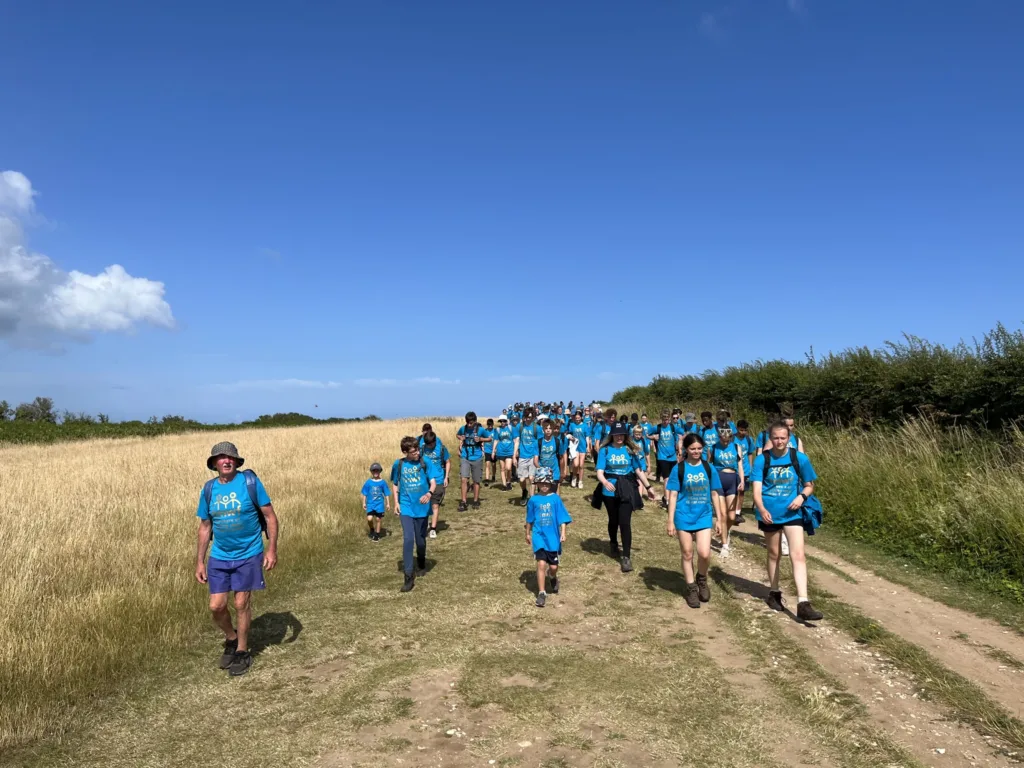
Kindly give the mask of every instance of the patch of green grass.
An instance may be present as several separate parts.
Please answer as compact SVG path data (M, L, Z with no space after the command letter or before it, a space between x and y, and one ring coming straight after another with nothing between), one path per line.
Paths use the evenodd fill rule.
M786 702L790 710L807 724L828 749L834 759L845 768L875 768L880 765L921 766L905 750L879 731L867 718L864 705L844 688L842 683L818 664L808 652L791 642L770 617L762 611L746 610L736 598L731 585L721 569L712 566L711 575L724 597L713 603L748 652L767 671L764 676ZM785 654L773 654L770 649L785 649Z
M1012 716L971 681L946 667L923 649L891 632L855 608L837 599L827 591L816 589L815 596L831 623L847 632L856 640L873 648L887 657L900 669L913 676L921 690L932 700L944 706L952 717L971 726L981 733L1003 741L1017 748L1024 748L1024 723Z

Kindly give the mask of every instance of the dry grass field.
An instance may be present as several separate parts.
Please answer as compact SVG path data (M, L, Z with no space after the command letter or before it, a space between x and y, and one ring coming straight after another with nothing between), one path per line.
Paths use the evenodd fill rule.
M195 640L197 630L205 630L205 591L192 578L196 526L195 509L202 483L212 475L204 465L212 445L222 439L234 440L249 466L263 478L281 519L282 574L297 579L302 561L313 562L335 543L362 531L358 508L358 494L372 460L388 467L398 455L401 436L420 433L421 419L266 430L241 430L236 434L190 434L164 437L0 448L0 494L5 512L0 535L0 747L57 739L76 718L78 707L96 695L108 693L122 677L168 648ZM433 421L446 445L454 441L455 422Z

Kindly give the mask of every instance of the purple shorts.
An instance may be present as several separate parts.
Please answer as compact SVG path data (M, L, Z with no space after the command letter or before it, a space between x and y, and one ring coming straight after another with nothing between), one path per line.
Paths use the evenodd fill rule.
M247 559L230 561L217 559L210 557L207 564L207 575L210 594L217 594L231 592L245 592L263 590L265 586L262 569L263 552Z

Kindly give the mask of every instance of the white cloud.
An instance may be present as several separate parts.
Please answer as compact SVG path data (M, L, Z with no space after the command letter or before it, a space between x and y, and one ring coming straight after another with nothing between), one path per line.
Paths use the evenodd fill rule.
M404 387L422 385L457 385L461 383L460 379L451 380L447 380L436 377L420 377L411 379L375 378L364 378L353 380L355 385L361 387Z
M47 256L29 251L23 225L34 213L35 192L28 178L16 171L5 171L0 174L0 337L19 345L54 346L61 338L85 341L92 332L128 331L143 323L172 329L174 321L170 306L164 299L164 283L132 276L117 264L109 266L96 276L74 270L65 273Z
M708 12L703 12L698 27L700 32L706 37L713 40L717 40L721 38L722 34L722 28L715 14Z
M293 378L286 379L252 380L239 381L224 387L231 390L246 389L279 390L288 389L334 389L342 386L341 382L331 381L308 380Z

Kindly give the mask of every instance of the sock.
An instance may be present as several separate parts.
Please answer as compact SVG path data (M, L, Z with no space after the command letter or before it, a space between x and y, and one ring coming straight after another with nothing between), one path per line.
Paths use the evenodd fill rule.
M800 603L809 602L809 599L806 597L799 597L798 600L798 604Z

